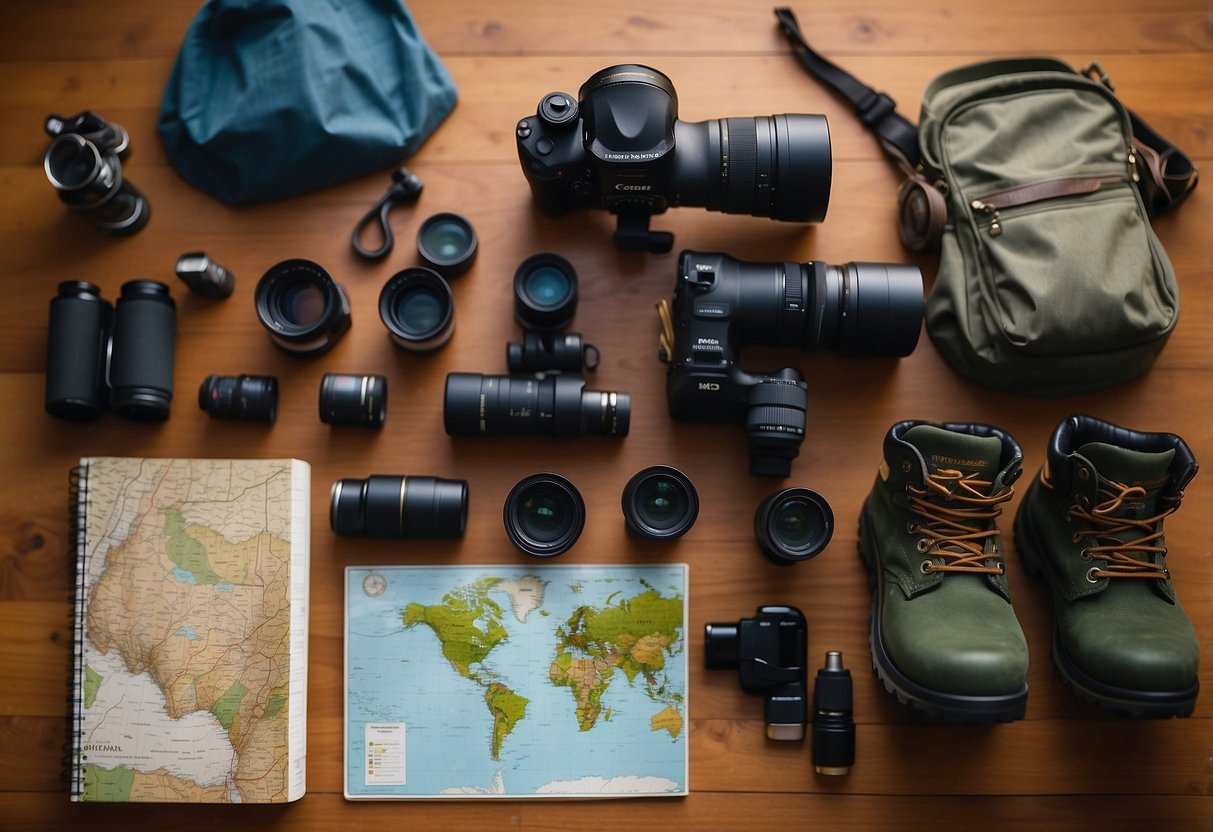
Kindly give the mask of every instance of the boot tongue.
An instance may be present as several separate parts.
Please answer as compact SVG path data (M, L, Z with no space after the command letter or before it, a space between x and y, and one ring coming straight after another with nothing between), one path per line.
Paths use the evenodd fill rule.
M903 439L917 448L925 461L927 475L942 470L958 470L966 475L977 475L979 479L994 481L999 474L1002 451L1002 442L997 436L978 436L950 431L931 425L916 425L905 432Z
M1091 442L1079 448L1077 452L1092 463L1103 485L1117 483L1132 487L1139 486L1146 490L1144 498L1126 500L1118 514L1135 519L1150 517L1156 513L1157 497L1163 486L1170 482L1170 471L1175 452L1172 448L1162 452L1143 452L1099 442Z

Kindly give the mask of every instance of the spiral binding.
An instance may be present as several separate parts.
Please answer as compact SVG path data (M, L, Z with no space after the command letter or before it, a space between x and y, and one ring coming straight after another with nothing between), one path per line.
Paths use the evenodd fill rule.
M69 672L68 703L67 713L68 723L67 739L64 743L61 778L67 787L72 801L83 800L83 769L81 755L83 728L84 621L86 612L87 572L85 560L87 553L88 489L88 459L82 459L79 466L69 470L69 543L72 557L69 557L70 603L69 621L72 636L71 665Z

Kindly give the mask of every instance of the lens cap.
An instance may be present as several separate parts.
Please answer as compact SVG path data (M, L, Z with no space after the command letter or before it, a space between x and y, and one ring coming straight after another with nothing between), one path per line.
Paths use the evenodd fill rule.
M459 214L446 212L433 215L424 221L418 230L417 243L419 254L426 265L445 277L450 278L461 275L469 269L475 260L478 244L477 236L470 222Z
M658 465L644 469L631 478L623 491L621 503L628 531L639 537L655 540L671 540L682 536L693 526L698 514L699 502L696 490L687 476L677 469L669 466Z
M434 350L444 345L450 338L454 328L454 300L450 286L442 276L427 268L414 267L399 272L386 283L380 295L379 308L381 318L395 343L405 349L422 352Z
M788 565L810 559L823 551L832 537L834 522L832 510L826 500L818 493L809 489L797 487L776 492L765 499L756 512L755 531L758 542L764 554L778 565Z
M514 545L525 554L545 558L558 556L572 547L581 534L585 519L585 506L579 491L565 477L552 473L539 473L527 477L514 486L504 503L503 518L507 534Z
M561 329L571 322L575 314L578 297L578 280L576 271L568 261L556 254L544 252L533 255L522 262L516 270L514 284L516 318L522 326L532 329Z

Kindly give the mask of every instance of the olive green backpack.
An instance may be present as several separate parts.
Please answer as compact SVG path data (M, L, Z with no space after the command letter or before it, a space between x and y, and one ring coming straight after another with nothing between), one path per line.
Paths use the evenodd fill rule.
M1197 174L1189 159L1122 106L1097 64L1082 74L1049 57L999 60L965 66L942 75L926 88L918 128L898 114L890 97L870 89L808 48L790 11L775 11L807 69L852 101L861 120L880 137L885 150L908 173L898 195L902 242L915 250L939 244L940 268L926 302L926 326L937 349L960 374L984 386L1037 395L1062 395L1085 392L1132 379L1147 371L1165 344L1179 316L1178 288L1172 267L1148 220L1176 205L1196 186Z

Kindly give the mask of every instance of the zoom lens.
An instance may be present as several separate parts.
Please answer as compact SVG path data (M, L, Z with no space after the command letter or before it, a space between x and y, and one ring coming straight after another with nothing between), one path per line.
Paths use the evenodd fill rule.
M319 392L319 414L322 422L335 425L358 425L377 428L382 426L386 418L387 396L387 384L385 376L326 373L322 379Z
M442 346L449 340L454 329L454 300L449 284L437 273L427 268L408 268L394 275L385 285L380 295L379 308L381 318L397 346L413 351L424 352L434 350Z
M426 265L445 277L451 278L461 275L471 267L477 252L477 236L470 222L459 214L451 213L441 213L432 216L423 222L418 231L417 242L419 254Z
M758 508L755 518L755 533L761 549L770 560L779 565L789 565L810 559L820 553L830 541L833 532L834 518L830 506L822 496L808 488L789 488L770 495Z
M276 377L247 375L231 376L210 375L202 383L199 390L199 407L215 418L227 420L275 422L278 399L278 383Z
M468 486L465 480L450 480L427 476L395 476L373 475L365 479L342 479L333 484L330 500L330 525L334 533L340 535L361 535L383 538L405 539L462 537L466 527L468 504Z
M583 530L585 518L585 505L579 492L566 478L554 473L541 473L527 477L514 486L507 497L503 511L503 518L507 534L512 543L523 553L538 557L554 557L562 554L574 545Z
M522 326L532 329L561 329L571 322L575 314L578 298L578 276L572 265L562 257L546 252L533 255L522 262L516 270L514 281L515 305L515 317Z
M57 296L51 300L48 328L45 403L47 412L57 417L77 421L96 419L108 406L108 389L105 383L106 360L113 311L110 303L100 297L100 289L93 284L81 281L66 281L59 284Z
M115 413L126 418L141 421L160 421L168 418L173 389L176 317L175 304L165 284L150 280L134 280L123 285L115 307L110 360L110 380L112 406Z
M318 264L304 259L292 259L276 264L263 275L255 290L254 300L259 319L268 331L274 343L286 350L299 355L317 355L331 348L351 326L350 304L344 289Z
M452 373L447 376L444 401L444 426L449 436L550 435L560 437L571 437L589 434L626 436L630 421L630 397L625 393L585 390L585 379L575 376L558 374L541 378L485 375L470 373Z
M697 492L688 477L676 468L659 465L644 469L631 478L624 489L621 500L622 508L628 531L639 537L655 540L671 540L682 536L692 527L698 515L699 503Z

